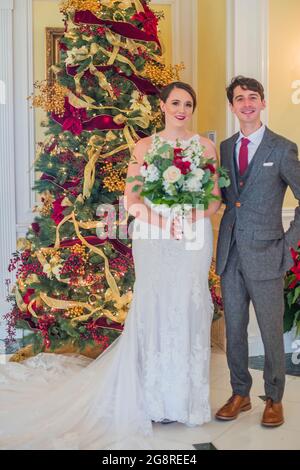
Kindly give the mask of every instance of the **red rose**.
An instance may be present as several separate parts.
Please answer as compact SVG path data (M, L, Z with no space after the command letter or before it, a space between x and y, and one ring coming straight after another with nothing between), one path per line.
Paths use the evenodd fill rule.
M207 170L207 169L210 170L211 173L214 174L216 173L216 169L215 169L214 165L210 164L207 164L204 169Z
M173 161L173 163L176 167L180 169L181 173L185 175L191 171L190 166L191 168L191 163L187 161L188 162L184 162L181 157L175 157Z
M173 165L180 169L181 173L184 175L185 175L191 171L191 163L187 161L183 161L182 155L183 149L179 148L174 148L174 156Z
M182 156L183 149L181 148L174 148L174 157L179 157L179 156L183 157Z

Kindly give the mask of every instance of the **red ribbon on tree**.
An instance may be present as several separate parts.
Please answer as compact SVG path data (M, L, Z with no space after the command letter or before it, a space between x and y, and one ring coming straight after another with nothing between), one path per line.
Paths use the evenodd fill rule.
M103 25L110 28L114 32L130 39L139 40L149 42L155 42L161 50L161 45L157 36L147 33L141 30L135 26L129 23L125 22L118 22L110 20L103 20L97 17L91 12L87 10L81 11L76 11L74 17L74 23L79 24L83 23L86 24L99 25Z

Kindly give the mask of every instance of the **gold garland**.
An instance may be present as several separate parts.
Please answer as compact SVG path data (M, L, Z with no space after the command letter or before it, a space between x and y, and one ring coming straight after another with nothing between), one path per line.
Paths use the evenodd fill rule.
M39 96L32 96L28 98L31 99L33 107L39 107L43 109L47 112L53 113L63 117L65 110L65 98L67 94L68 89L56 82L52 86L45 81L42 82L36 82L34 85L35 88L39 90L40 94Z
M108 162L103 167L107 176L104 178L103 183L104 188L105 188L110 192L114 192L118 191L124 193L125 189L126 182L125 181L127 172L125 168L116 169L114 168L112 163Z
M180 73L185 67L183 63L172 66L166 66L163 64L159 64L152 61L147 63L146 64L143 72L143 76L147 78L156 85L165 86L174 81L178 81L180 77Z
M72 11L89 10L94 13L98 14L101 10L101 1L97 0L63 0L60 6L60 11L65 14Z

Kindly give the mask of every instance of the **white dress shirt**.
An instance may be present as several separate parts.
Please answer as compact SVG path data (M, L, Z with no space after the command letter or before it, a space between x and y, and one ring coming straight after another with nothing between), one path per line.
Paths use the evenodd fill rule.
M258 130L246 137L240 130L239 136L236 142L235 149L235 155L237 164L237 168L239 168L239 153L241 145L241 142L242 138L246 138L250 141L248 145L248 165L250 165L251 161L253 158L263 138L265 132L266 126L262 125Z

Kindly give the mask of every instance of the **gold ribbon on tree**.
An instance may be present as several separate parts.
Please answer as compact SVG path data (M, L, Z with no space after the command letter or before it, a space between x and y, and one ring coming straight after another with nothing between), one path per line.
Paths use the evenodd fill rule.
M119 125L124 125L123 132L124 137L127 143L118 147L107 153L101 155L101 150L102 146L97 146L94 141L94 135L90 140L87 147L91 147L88 152L88 158L89 160L84 171L84 176L83 195L85 198L90 196L95 179L95 165L99 158L104 159L128 148L131 154L137 140L139 140L139 137L134 129L133 125L136 125L144 129L148 129L150 122L150 116L146 114L142 116L138 116L131 118L129 118L122 113L130 113L133 111L129 109L120 110L122 109L112 106L95 106L92 99L85 96L85 99L88 98L88 101L82 99L77 97L70 90L68 93L68 98L71 105L76 108L95 109L103 111L104 110L116 110L121 113L113 117L114 122Z
M33 303L40 299L51 308L63 310L75 307L80 307L89 311L87 315L82 315L72 320L72 322L85 321L99 311L99 317L104 316L117 323L124 323L133 294L129 292L121 296L116 282L110 271L108 259L103 250L88 243L80 232L80 227L87 229L96 228L99 222L95 221L89 222L77 222L74 211L64 218L57 227L55 244L54 249L60 248L60 240L59 231L62 225L68 221L72 221L78 239L91 251L101 256L104 261L104 268L106 280L109 286L105 294L105 302L112 301L118 313L115 314L100 306L95 309L91 303L74 301L68 301L52 298L42 292L37 296L31 300L28 306L29 311L34 318L39 318L33 308ZM18 307L24 311L25 307L21 294L18 291L17 298ZM42 253L38 252L37 256L40 262L43 265L48 262ZM97 297L93 295L95 299Z
M118 8L125 9L123 10L130 8L134 3L137 12L143 12L145 11L141 1L139 0L101 0L101 4L109 8L113 8L115 3L118 3Z

